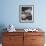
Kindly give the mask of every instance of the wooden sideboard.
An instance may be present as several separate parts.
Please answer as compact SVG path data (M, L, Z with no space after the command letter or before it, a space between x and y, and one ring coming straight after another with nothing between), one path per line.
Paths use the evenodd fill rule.
M45 37L44 33L45 34L44 32L3 32L3 40L2 45L5 46L44 46L44 40L45 42L44 38L45 39L44 35Z

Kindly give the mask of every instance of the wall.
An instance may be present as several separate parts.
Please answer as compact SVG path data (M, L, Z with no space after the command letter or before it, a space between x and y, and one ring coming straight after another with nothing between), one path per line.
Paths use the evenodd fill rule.
M9 25L9 24L13 24L16 28L21 28L19 29L24 28L34 28L38 27L42 28L46 33L46 7L45 3L46 5L46 0L35 0L35 3L34 0L0 0L0 32L3 26L3 29L5 27ZM34 23L20 23L19 20L19 5L31 5L34 4Z
M45 23L46 17L46 12L45 14L46 10L46 5L45 7L46 1L41 0L43 1L40 0L35 0L35 2L32 1L34 0L1 0L1 9L0 22L0 26L2 24L6 26L10 24L12 24L17 28L27 28L31 27L29 28L34 27L39 27L39 25L42 27L46 28L46 21ZM33 5L34 3L34 23L20 23L19 20L19 5Z

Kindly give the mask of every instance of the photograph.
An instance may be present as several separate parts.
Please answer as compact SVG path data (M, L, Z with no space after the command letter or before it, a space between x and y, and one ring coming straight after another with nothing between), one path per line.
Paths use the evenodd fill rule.
M34 6L32 5L20 5L19 9L20 8L19 12L20 11L20 13L19 13L20 15L20 19L19 17L21 23L22 22L33 22L34 16Z

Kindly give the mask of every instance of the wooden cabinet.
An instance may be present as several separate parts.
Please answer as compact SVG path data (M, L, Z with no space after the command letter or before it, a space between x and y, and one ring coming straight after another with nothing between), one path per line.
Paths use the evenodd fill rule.
M28 32L30 33L27 32L25 33L24 34L24 46L44 46L44 33L42 32Z
M22 33L12 32L4 32L3 35L4 33L3 40L3 46L23 46L23 33L21 32Z
M2 41L3 46L44 46L44 32L4 32L3 35L3 43Z

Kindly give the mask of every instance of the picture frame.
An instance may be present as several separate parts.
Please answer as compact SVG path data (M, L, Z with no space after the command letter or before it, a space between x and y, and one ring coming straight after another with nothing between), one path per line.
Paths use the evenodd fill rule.
M19 5L19 21L23 23L35 22L34 21L34 5Z

